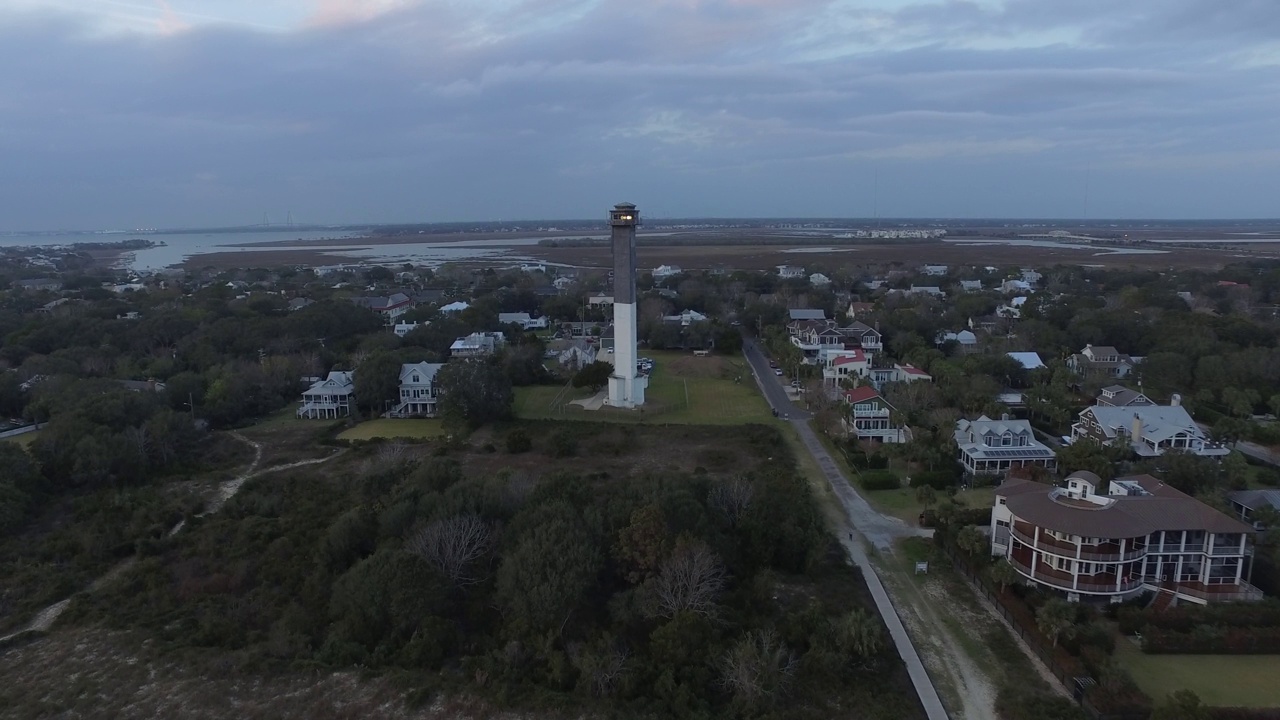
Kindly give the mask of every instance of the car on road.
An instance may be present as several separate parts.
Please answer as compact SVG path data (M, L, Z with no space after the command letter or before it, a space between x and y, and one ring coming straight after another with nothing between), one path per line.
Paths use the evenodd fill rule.
M774 369L778 368L778 366L776 362L771 360L769 363L770 368L774 368Z
M775 368L773 373L777 376L783 376L784 374L783 370L779 368Z

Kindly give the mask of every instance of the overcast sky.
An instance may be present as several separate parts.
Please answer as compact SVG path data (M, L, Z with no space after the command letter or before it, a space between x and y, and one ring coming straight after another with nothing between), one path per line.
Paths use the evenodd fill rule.
M0 229L177 227L278 222L351 223L596 217L617 201L630 200L649 216L815 216L1215 218L1280 216L1280 2L1273 0L249 0L0 0Z

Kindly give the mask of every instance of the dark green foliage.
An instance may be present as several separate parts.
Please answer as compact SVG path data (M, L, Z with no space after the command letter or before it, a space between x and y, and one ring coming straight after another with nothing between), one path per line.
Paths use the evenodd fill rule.
M936 490L945 490L958 484L959 480L958 474L949 470L938 470L934 471L926 471L913 473L910 477L910 487L915 488L926 486L932 487Z
M495 596L510 618L512 627L535 635L559 631L595 586L603 559L578 514L566 503L559 502L536 507L526 511L528 517L517 516L512 523L514 543L506 554L497 574Z
M553 434L549 440L551 457L560 458L570 457L576 454L578 443L577 437L571 429L563 429Z
M386 410L388 404L396 400L399 395L399 378L402 365L398 357L391 353L383 351L376 351L362 361L354 374L354 390L360 407L376 415Z
M896 473L888 470L867 470L858 475L860 485L865 489L871 491L897 489L901 487L901 482Z
M329 608L329 617L333 623L321 655L335 664L361 663L367 657L376 662L388 662L398 653L406 653L432 665L439 662L451 642L452 628L446 623L433 621L438 613L447 612L446 586L423 560L407 552L389 550L379 552L360 562L334 582Z
M364 458L352 457L341 473L298 470L251 480L219 513L190 520L186 530L137 562L119 583L79 598L70 612L71 621L145 628L168 647L203 646L234 650L249 662L271 661L408 671L437 689L477 694L502 705L603 708L650 717L732 718L758 704L761 717L824 719L835 702L874 718L919 718L906 677L858 575L822 528L806 482L788 465L789 453L773 428L681 429L706 435L708 444L735 449L752 472L636 475L622 482L601 474L548 473L533 483L523 471L467 472L472 463L502 459L452 454L374 471ZM655 612L653 584L665 566L689 547L703 548L725 569L712 615L676 610L671 617ZM419 540L461 516L476 517L491 534L483 552L467 560L467 583L448 582L432 568L446 566ZM735 648L769 658L795 658L794 674L759 676L775 691L751 707L733 703L724 688L722 660ZM548 431L580 436L585 446L606 438L621 442L647 431L565 423Z
M1149 627L1142 634L1142 648L1144 652L1158 654L1273 654L1280 645L1280 627L1227 628L1205 625L1200 625L1188 633Z
M607 362L597 361L585 366L574 375L572 383L575 388L589 387L593 392L598 391L606 385L613 372L613 365Z
M515 429L508 434L505 441L505 446L508 453L517 454L527 452L532 449L532 440L527 432L522 429Z
M514 397L511 382L500 367L490 362L478 360L448 362L437 375L441 396L439 403L441 415L451 425L477 428L488 423L509 418Z

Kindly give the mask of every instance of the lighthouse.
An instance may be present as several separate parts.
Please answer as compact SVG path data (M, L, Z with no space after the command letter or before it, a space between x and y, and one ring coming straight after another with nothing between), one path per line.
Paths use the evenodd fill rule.
M636 206L630 203L619 203L609 214L614 276L614 371L609 380L608 405L621 408L634 408L643 405L647 378L638 376L635 237L640 222Z

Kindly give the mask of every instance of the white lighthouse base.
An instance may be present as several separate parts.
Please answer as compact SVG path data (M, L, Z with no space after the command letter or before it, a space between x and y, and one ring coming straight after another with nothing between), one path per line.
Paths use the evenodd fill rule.
M644 405L644 392L647 386L647 378L639 376L628 377L615 375L609 378L609 388L607 404L613 407L626 408L634 408Z

